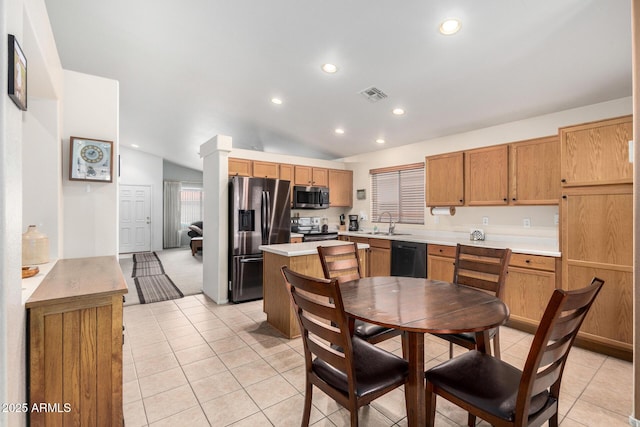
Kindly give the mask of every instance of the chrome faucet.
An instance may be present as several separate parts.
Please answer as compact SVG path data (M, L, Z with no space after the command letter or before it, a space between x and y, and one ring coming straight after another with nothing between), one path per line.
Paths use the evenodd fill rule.
M388 234L391 235L394 233L395 225L392 219L392 216L390 212L386 211L382 213L381 213L378 220L380 222L382 222L382 216L386 214L389 216L389 225Z

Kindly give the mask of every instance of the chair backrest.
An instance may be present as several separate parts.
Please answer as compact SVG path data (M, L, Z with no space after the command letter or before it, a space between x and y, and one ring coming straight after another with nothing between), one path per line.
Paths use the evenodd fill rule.
M526 425L517 423L530 413L530 402L539 394L549 392L550 397L557 399L559 395L562 376L567 357L580 327L598 293L605 282L594 276L590 285L582 289L571 291L555 290L547 306L533 340L530 351L524 366L516 404L516 425Z
M302 336L307 370L311 370L312 356L315 356L339 370L346 373L351 393L355 388L355 373L352 362L353 358L351 335L349 331L349 321L345 313L339 285L336 279L322 279L306 276L293 271L283 265L281 269L292 305L297 316ZM344 351L337 351L337 346Z
M358 279L362 277L360 266L360 260L356 242L348 244L335 246L318 246L317 248L325 278L330 279L336 278L340 284L348 281Z
M499 249L465 245L458 244L456 248L456 255L453 281L458 284L472 287L486 291L493 294L503 300L504 284L506 280L508 266L511 255L511 249Z

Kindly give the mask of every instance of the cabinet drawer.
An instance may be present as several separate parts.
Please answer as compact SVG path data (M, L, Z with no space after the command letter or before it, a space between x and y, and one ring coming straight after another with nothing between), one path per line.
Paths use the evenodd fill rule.
M391 247L391 240L388 239L370 238L368 244L372 247L390 249Z
M456 246L436 245L428 245L427 247L429 255L435 255L439 256L455 258L456 250Z
M511 266L535 269L549 271L555 271L555 258L551 257L533 255L521 254L512 254L509 265Z

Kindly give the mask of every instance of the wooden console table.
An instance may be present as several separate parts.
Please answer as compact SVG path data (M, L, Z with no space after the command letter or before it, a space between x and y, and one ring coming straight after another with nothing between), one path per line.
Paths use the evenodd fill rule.
M99 257L59 260L25 304L28 318L28 331L29 407L36 405L48 406L48 411L30 412L30 426L62 425L83 426L123 426L122 389L123 296L128 290L116 256Z

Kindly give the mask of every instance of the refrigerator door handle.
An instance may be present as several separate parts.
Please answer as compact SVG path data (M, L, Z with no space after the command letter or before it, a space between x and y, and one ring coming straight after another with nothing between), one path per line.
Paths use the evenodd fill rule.
M240 263L253 263L262 262L263 260L263 258L248 258L240 260Z
M262 228L262 244L269 244L270 236L271 209L271 204L270 195L269 191L262 191L262 204L261 208L262 216L261 220Z

